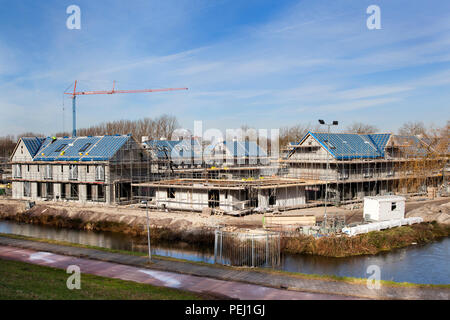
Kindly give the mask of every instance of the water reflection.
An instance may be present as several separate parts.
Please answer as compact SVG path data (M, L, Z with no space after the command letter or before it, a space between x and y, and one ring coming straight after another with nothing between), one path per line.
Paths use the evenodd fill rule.
M345 258L332 258L302 255L282 255L280 268L287 271L313 274L324 274L365 278L369 275L365 272L370 265L378 265L381 269L381 279L399 282L408 282L432 284L450 284L450 272L448 265L450 261L449 252L450 239L446 238L440 241L423 246L418 246L400 249L374 256L364 256ZM0 221L0 233L7 233L69 242L121 250L147 252L147 246L137 243L135 239L124 234L55 228L51 227L25 224L8 221ZM213 248L200 248L189 246L185 244L172 244L156 243L152 245L152 254L172 257L194 261L213 263L214 259Z
M332 274L340 276L346 276L366 278L370 275L365 272L370 265L376 265L381 268L381 279L399 282L407 282L433 284L450 284L450 270L447 265L450 261L449 252L449 248L450 238L445 238L440 241L422 246L418 246L399 249L393 251L372 256L364 256L344 258L331 258L314 256L298 255L285 255L283 258L283 269L287 271L307 273L324 274Z

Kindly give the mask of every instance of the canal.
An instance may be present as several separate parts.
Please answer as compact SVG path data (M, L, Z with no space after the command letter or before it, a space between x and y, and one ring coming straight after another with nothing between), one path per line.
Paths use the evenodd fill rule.
M362 256L343 258L334 258L306 255L282 254L280 269L287 271L314 274L333 275L366 278L374 272L367 273L368 267L374 265L379 267L381 279L399 282L407 282L427 284L450 284L450 256L449 252L450 238L445 238L439 241L422 246L413 246L371 256ZM120 250L146 252L148 246L137 243L132 237L120 233L98 232L81 230L65 229L6 221L0 221L0 233L21 235L25 236L55 240ZM194 247L184 243L169 244L163 243L152 243L152 254L208 263L213 263L214 259L213 248L204 248Z

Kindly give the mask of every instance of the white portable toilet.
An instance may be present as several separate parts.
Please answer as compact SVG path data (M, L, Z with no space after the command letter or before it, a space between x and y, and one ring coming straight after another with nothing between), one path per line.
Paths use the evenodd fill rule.
M405 198L400 196L390 195L382 196L364 197L364 219L368 221L385 221L395 219L403 219L405 212Z

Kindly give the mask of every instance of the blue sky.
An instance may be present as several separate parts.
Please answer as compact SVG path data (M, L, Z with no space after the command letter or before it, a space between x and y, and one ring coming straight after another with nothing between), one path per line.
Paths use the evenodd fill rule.
M63 130L71 130L71 101L62 94L77 78L81 90L97 90L110 89L115 79L118 89L134 89L176 87L189 87L187 92L87 96L78 98L78 127L85 127L104 121L158 116L165 113L176 115L184 128L192 129L194 120L203 120L204 128L237 128L244 124L257 128L273 128L300 123L316 123L318 118L341 121L340 130L355 120L375 125L382 131L396 130L404 121L419 121L440 126L449 120L450 80L450 1L384 0L275 1L255 0L99 1L0 1L0 135L31 131L49 134ZM81 8L81 30L66 29L66 8L73 3ZM369 30L366 26L366 9L373 3L381 8L381 30Z

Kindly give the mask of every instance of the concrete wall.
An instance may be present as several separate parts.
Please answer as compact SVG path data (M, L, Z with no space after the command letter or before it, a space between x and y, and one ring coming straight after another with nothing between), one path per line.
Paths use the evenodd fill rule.
M70 164L52 164L54 163L44 164L30 163L28 164L19 164L21 167L21 179L28 180L43 181L43 180L68 182L73 181L70 176ZM78 169L78 178L75 180L89 183L90 182L97 182L96 177L96 166L103 166L105 169L105 175L104 179L107 184L109 176L107 173L108 166L103 164L75 164ZM50 166L51 174L49 177L46 177L46 171L47 166Z
M305 196L305 191L304 187L292 187L288 188L280 188L276 190L276 205L279 206L295 206L299 205L304 204L306 203Z
M12 189L12 198L15 199L22 199L23 197L23 182L20 182L14 181L11 183Z
M167 197L167 188L160 188L155 190L155 198L159 206L163 205L169 209L178 210L186 210L201 211L205 208L208 208L208 189L175 189L175 198L173 199ZM244 197L235 190L219 190L219 209L228 212L245 208L245 204L240 197Z
M187 210L200 211L204 208L208 208L208 189L175 189L175 199L167 198L167 188L160 188L155 190L155 198L158 205L163 205L169 209L180 210ZM305 191L304 187L290 187L277 189L275 191L276 200L275 205L269 207L269 190L265 189L259 191L257 197L259 208L294 206L306 204ZM219 190L219 208L227 212L245 209L250 207L249 201L246 201L244 191L234 190Z
M196 190L178 189L174 189L175 193L175 198L168 198L168 188L160 188L155 191L155 197L158 205L164 206L170 209L179 210L188 210L201 211L204 207L208 207L208 195L207 190Z
M44 182L40 184L37 182L30 182L30 197L24 197L24 187L26 182L20 181L12 181L12 198L15 199L38 200L55 200L64 201L87 202L106 203L108 204L113 202L114 197L111 191L112 189L109 185L105 185L105 190L104 201L101 201L98 197L98 189L102 186L95 184L91 184L91 199L87 200L87 184L78 184L78 200L69 199L70 197L70 183L65 184L65 199L61 198L63 192L62 188L63 184L62 183ZM53 186L53 195L48 195L46 191L46 183L51 183ZM38 188L41 188L40 196L38 196Z
M306 148L297 148L290 158L292 160L312 160L321 159L319 160L333 159L332 155L331 155L324 149L322 145L315 140L312 136L308 136L302 144L302 146L307 146L311 147L311 150Z
M258 207L261 208L279 207L292 206L296 206L301 205L306 203L305 188L300 186L298 187L278 188L273 191L275 194L276 200L274 205L269 205L269 196L270 192L269 189L262 189L258 194Z
M32 158L30 154L23 141L21 139L20 141L16 149L16 150L11 159L13 162L18 161L32 161Z

